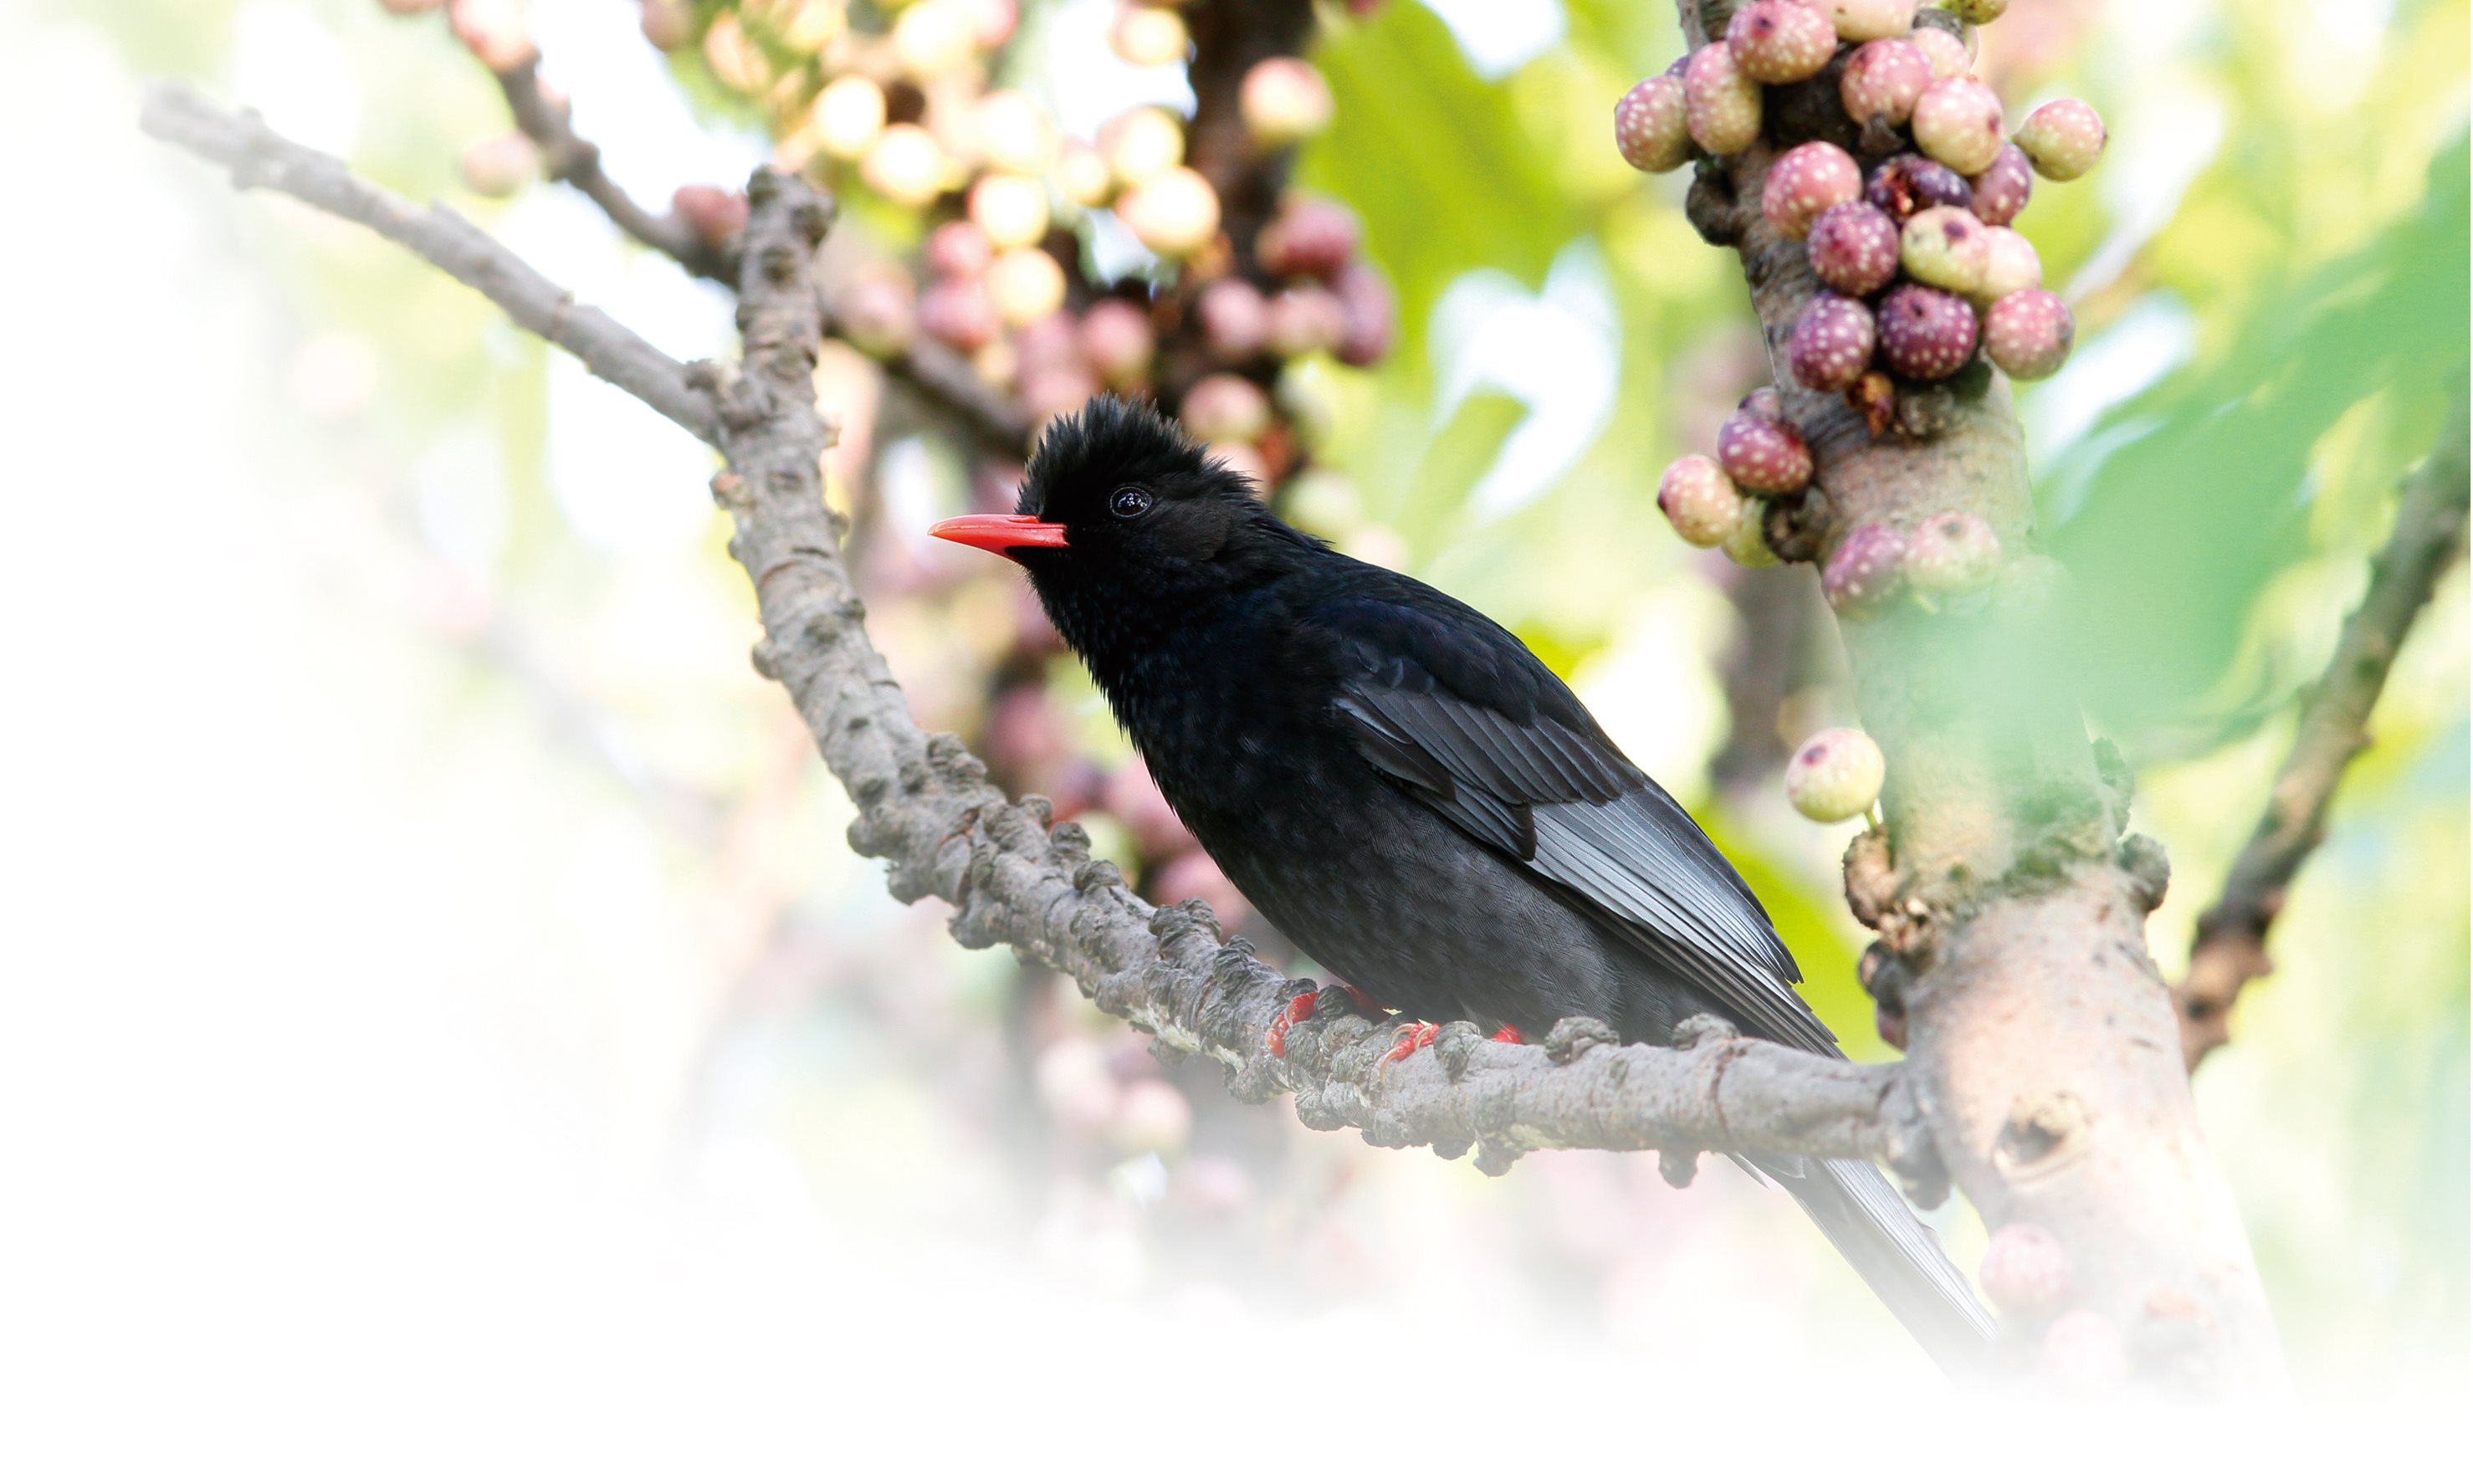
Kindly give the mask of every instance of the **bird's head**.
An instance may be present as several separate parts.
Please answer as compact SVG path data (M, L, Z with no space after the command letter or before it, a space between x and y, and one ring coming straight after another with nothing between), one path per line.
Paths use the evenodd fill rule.
M938 522L930 534L1002 555L1024 566L1052 621L1095 670L1109 657L1144 642L1165 625L1190 620L1209 605L1278 574L1321 549L1321 543L1280 521L1256 496L1249 478L1210 454L1170 419L1150 405L1103 395L1050 425L1032 456L1014 515L972 515Z

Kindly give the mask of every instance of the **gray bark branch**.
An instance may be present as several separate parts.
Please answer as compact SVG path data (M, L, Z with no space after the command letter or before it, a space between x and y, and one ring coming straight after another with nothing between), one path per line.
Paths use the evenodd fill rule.
M1008 801L959 739L921 730L864 627L864 610L839 553L837 519L824 502L820 461L835 431L815 405L811 378L828 321L814 253L831 223L832 203L803 181L761 171L750 184L751 216L740 259L743 361L679 366L605 316L586 310L486 234L440 207L421 212L351 176L342 162L276 136L252 116L224 111L176 84L157 84L145 105L147 132L229 168L240 185L271 187L367 226L441 267L719 448L731 464L712 490L737 527L730 550L752 579L764 630L754 662L787 689L831 770L862 811L849 832L853 849L890 862L890 890L905 902L933 895L956 905L951 931L968 946L1012 945L1019 955L1073 976L1100 1008L1148 1032L1164 1059L1204 1054L1223 1067L1232 1091L1250 1102L1293 1092L1300 1120L1316 1129L1357 1128L1378 1146L1429 1145L1448 1158L1477 1149L1482 1166L1499 1172L1527 1149L1557 1148L1693 1152L1766 1152L1879 1160L1927 1190L1945 1182L1909 1079L1901 1066L1851 1065L1730 1035L1703 1034L1686 1048L1618 1044L1590 1022L1566 1021L1543 1046L1499 1045L1463 1021L1445 1028L1436 1056L1385 1063L1392 1037L1356 1015L1318 1015L1289 1030L1282 1059L1264 1046L1275 1017L1312 982L1289 979L1238 940L1223 943L1203 902L1152 906L1128 889L1115 865L1092 858L1078 826L1051 826L1044 800Z
M1908 1028L1907 1064L1934 1145L1989 1227L2031 1222L2061 1239L2075 1273L2069 1304L2108 1319L2142 1376L2197 1394L2277 1391L2285 1384L2279 1341L2231 1191L2199 1129L2168 989L2146 950L2145 919L2161 896L2161 849L2121 832L2126 804L2100 765L2072 697L2012 681L2061 669L2038 652L2055 626L2001 608L1965 621L1915 610L1840 623L1862 721L1887 755L1886 825L1858 838L1847 858L1848 903L1896 958ZM1781 369L1774 380L1814 451L1818 495L1795 515L1799 544L1821 562L1855 527L1877 521L1908 531L1941 511L1969 510L1991 525L2012 559L2035 551L2035 514L2019 423L1997 375L1904 390L1894 428L1877 439L1844 400L1801 390ZM1689 208L1703 236L1736 247L1774 366L1817 284L1801 245L1779 236L1758 204L1775 155L1812 136L1853 137L1827 73L1811 83L1766 90L1765 137L1741 154L1701 165ZM1734 0L1679 0L1678 12L1691 44L1723 36Z
M2229 871L2218 901L2199 918L2187 972L2174 991L2186 1064L2194 1070L2203 1057L2229 1040L2229 1017L2245 984L2272 970L2265 941L2303 863L2323 838L2330 802L2352 759L2368 744L2367 722L2405 637L2465 543L2468 495L2466 406L2459 398L2432 453L2403 481L2392 532L2373 565L2365 597L2343 625L2334 654L2300 712L2291 752L2275 778L2260 823Z
M584 304L463 217L439 203L423 209L357 177L340 160L284 138L268 128L252 110L223 110L182 84L158 83L148 91L139 122L146 133L228 167L236 189L271 189L369 228L417 253L495 303L518 325L577 356L593 374L625 390L677 424L709 443L715 436L711 399L689 387L682 365L597 308Z

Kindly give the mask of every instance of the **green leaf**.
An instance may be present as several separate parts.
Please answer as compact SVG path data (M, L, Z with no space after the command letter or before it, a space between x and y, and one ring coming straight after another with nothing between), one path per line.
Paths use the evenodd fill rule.
M1392 362L1422 369L1428 313L1452 279L1476 267L1499 267L1535 288L1561 247L1588 226L1585 213L1561 191L1523 128L1509 84L1478 79L1443 23L1424 6L1400 4L1355 27L1335 28L1314 57L1331 83L1337 106L1335 125L1304 153L1297 171L1301 184L1346 201L1361 217L1368 254L1389 274L1399 294L1401 339Z
M2221 356L2116 408L2054 466L2043 485L2054 519L2051 546L2076 574L2082 597L2074 650L2083 668L2078 687L2090 706L2117 726L2149 725L2189 716L2222 683L2240 653L2258 599L2274 576L2308 550L2312 503L2330 473L2321 442L2357 407L2382 396L2401 403L2413 437L2434 433L2453 373L2465 363L2468 152L2461 138L2432 164L2430 191L2418 211L2355 252L2269 288ZM2392 479L2391 467L2341 470L2350 478Z

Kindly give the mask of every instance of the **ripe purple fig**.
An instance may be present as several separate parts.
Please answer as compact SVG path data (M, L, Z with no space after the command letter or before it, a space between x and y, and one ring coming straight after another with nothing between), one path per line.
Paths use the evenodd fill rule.
M1694 547L1718 547L1748 518L1757 518L1757 512L1714 460L1694 453L1676 460L1664 471L1656 501L1680 537Z
M1855 202L1828 209L1813 224L1805 243L1807 253L1816 275L1830 288L1859 298L1887 286L1898 271L1901 236L1888 213L1866 202Z
M1918 98L1910 122L1916 143L1925 154L1965 176L1986 170L1996 159L2003 142L2003 116L1999 100L1989 87L1969 78L1937 81Z
M1944 379L1967 365L1977 347L1977 314L1962 297L1918 284L1903 284L1891 290L1876 313L1878 342L1883 358L1893 372L1915 382Z
M1784 422L1787 417L1781 393L1774 384L1765 384L1755 388L1739 400L1738 409L1754 417L1774 422Z
M1796 750L1786 770L1785 786L1790 803L1806 817L1821 823L1835 823L1860 816L1874 807L1885 776L1885 761L1876 741L1858 728L1833 728L1814 734Z
M1867 523L1848 532L1823 568L1823 591L1835 611L1852 617L1871 616L1886 610L1903 589L1908 542L1898 531L1885 524Z
M1615 111L1616 140L1623 158L1636 169L1653 173L1669 172L1690 161L1693 144L1687 123L1685 88L1678 78L1661 75L1641 81L1619 101Z
M1741 409L1723 421L1717 437L1719 464L1740 488L1754 493L1767 495L1790 493L1804 489L1811 481L1813 467L1810 450L1799 431L1789 421L1765 418Z
M1964 295L1975 294L1983 280L1991 250L1986 228L1962 207L1935 206L1919 212L1908 220L1901 234L1900 263L1909 276L1920 282Z
M2004 1315L2035 1320L2053 1314L2066 1303L2074 1279L2071 1259L2058 1238L2044 1227L2029 1222L2008 1222L1992 1232L1978 1273L1986 1296Z
M1978 218L1989 226L2005 227L2023 210L2031 194L2033 171L2025 154L2015 143L2005 142L1990 165L1973 178L1970 206Z
M1728 26L1725 42L1744 75L1758 83L1781 84L1802 81L1823 70L1835 54L1838 37L1827 17L1799 0L1755 0L1736 12Z
M1953 511L1927 517L1916 529L1910 540L1906 572L1909 583L1918 591L1934 594L1960 594L1978 591L1989 586L2001 572L2001 543L1987 523L1971 512Z
M2081 100L2067 98L2045 104L2029 114L2014 139L2037 173L2055 181L2073 180L2092 169L2100 159L2107 142L2107 131L2097 111Z
M2066 361L2074 345L2075 327L2072 313L2058 296L2042 289L2028 289L2006 295L1992 304L1983 319L1983 347L1994 364L2016 380L2036 380L2054 374Z
M1902 36L1894 38L1866 41L1850 55L1840 77L1840 100L1850 117L1860 124L1877 118L1888 126L1904 126L1910 118L1917 100L1935 80L1930 62L1921 49Z
M1691 56L1684 74L1688 130L1694 142L1713 155L1733 155L1748 147L1758 138L1762 118L1761 84L1741 71L1728 45L1720 40L1701 47Z
M1798 240L1806 236L1820 213L1859 200L1863 184L1861 170L1844 149L1823 141L1811 141L1789 150L1771 164L1762 195L1763 211L1773 229L1783 236Z
M1825 292L1814 296L1796 322L1789 343L1789 370L1798 383L1819 393L1841 393L1856 385L1868 365L1876 346L1873 313L1858 299Z
M1908 154L1891 157L1875 169L1866 186L1865 199L1901 226L1915 212L1934 205L1967 206L1973 192L1965 178L1945 165L1919 155Z

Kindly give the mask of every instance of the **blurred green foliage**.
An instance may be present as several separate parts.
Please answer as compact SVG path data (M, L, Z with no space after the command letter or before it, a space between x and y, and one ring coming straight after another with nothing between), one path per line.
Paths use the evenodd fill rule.
M2048 497L2052 546L2080 584L2077 691L2093 709L2122 726L2185 718L2203 706L2252 626L2253 609L2272 578L2310 550L2310 524L2319 496L2358 509L2379 506L2395 474L2427 448L2451 400L2462 397L2467 298L2467 149L2461 136L2430 165L2428 194L2414 211L2362 248L2318 267L2276 264L2223 350L2114 407L2045 473L2046 492L2081 494L2075 504ZM2255 678L2254 689L2285 693L2305 677L2270 674ZM2352 438L2331 440L2340 423L2364 418Z

